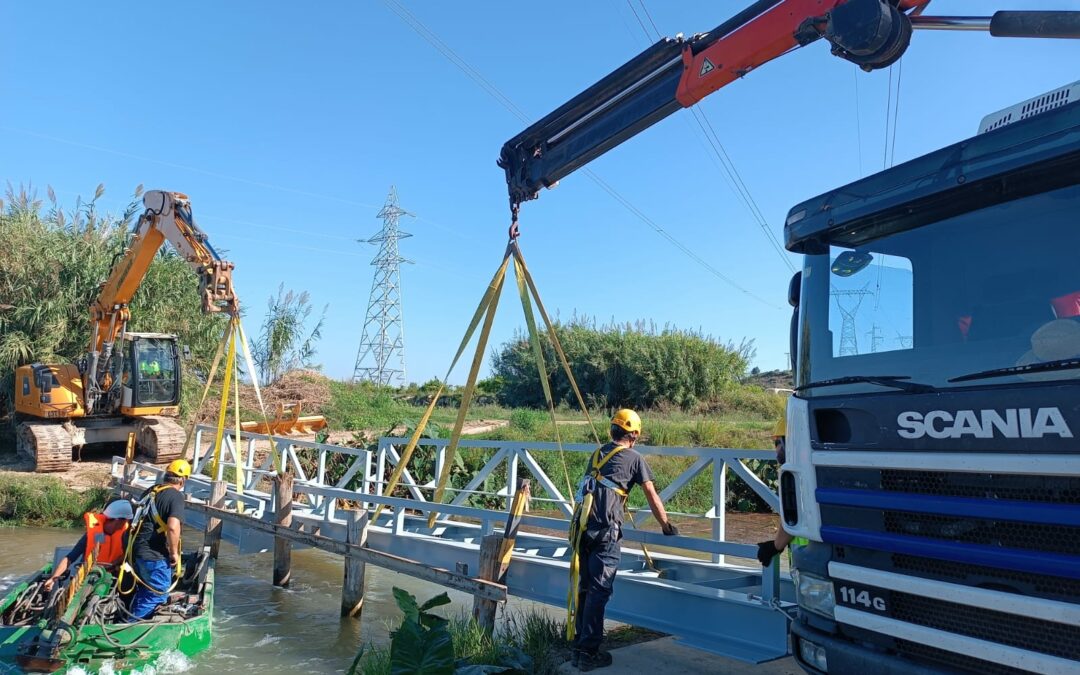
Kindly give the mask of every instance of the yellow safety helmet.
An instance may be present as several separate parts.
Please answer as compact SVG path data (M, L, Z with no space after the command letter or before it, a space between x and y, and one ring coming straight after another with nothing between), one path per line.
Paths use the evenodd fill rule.
M189 478L192 472L192 468L189 462L183 459L177 459L169 464L166 469L166 473L178 476L182 478Z
M641 432L642 428L641 420L637 413L630 409L623 408L617 411L611 420L612 425L618 426L628 432Z

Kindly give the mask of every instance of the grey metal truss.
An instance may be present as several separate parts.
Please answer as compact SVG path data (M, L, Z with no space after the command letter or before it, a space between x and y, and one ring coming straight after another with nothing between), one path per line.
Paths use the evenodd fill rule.
M830 295L836 298L837 305L842 317L841 335L839 349L839 356L858 355L858 349L855 317L863 300L867 296L874 295L874 291L864 288L857 290L831 290ZM840 298L851 298L850 303L846 308Z

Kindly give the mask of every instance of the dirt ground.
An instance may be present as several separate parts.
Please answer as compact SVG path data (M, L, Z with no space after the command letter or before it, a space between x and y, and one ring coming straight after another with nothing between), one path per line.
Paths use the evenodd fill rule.
M96 453L80 462L73 462L69 470L55 473L37 474L43 476L53 476L59 479L68 487L77 491L82 492L95 487L108 487L111 479L109 473L112 453ZM0 453L0 474L24 474L33 473L34 466L32 462L13 452Z

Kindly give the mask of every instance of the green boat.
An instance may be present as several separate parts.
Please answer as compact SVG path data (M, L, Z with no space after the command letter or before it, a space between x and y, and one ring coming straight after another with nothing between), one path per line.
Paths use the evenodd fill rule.
M12 588L0 602L0 670L29 673L54 672L65 667L80 666L93 672L109 661L115 672L123 672L152 663L163 653L174 650L191 657L211 645L214 579L214 561L205 547L202 551L183 555L183 576L170 593L169 600L146 620L126 624L125 601L117 592L116 577L103 567L84 565L75 569L63 584L56 584L51 591L44 591L43 583L52 573L53 565L49 563L33 576ZM124 586L131 576L125 576Z

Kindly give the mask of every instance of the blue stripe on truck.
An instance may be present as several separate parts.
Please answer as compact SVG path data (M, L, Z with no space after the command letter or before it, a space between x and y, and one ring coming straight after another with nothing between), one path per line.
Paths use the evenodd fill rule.
M1062 554L1006 548L977 544L959 543L912 536L870 532L846 527L822 526L820 530L823 542L834 544L839 544L935 559L1075 579L1080 579L1080 557Z
M818 503L887 510L926 513L950 516L1013 521L1054 525L1080 526L1080 505L1027 502L1015 500L981 499L975 498L885 492L871 490L820 488L815 491Z

